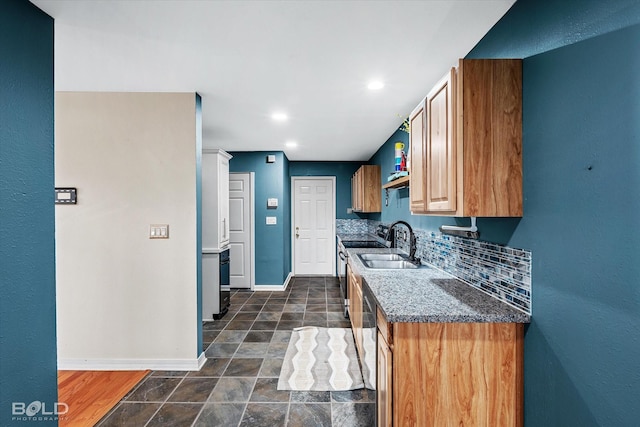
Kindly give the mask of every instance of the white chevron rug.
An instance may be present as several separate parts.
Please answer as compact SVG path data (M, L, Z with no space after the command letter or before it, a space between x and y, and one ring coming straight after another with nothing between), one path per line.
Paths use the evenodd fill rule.
M343 391L364 388L364 383L358 360L355 346L351 329L340 328L302 327L294 329L286 352L278 382L278 390L315 391Z

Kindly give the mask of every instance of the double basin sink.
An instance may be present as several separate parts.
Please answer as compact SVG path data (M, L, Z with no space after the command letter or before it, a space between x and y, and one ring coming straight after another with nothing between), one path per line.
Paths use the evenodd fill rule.
M414 269L419 268L419 264L411 262L408 258L399 254L371 253L364 253L362 254L357 254L365 267L375 269Z

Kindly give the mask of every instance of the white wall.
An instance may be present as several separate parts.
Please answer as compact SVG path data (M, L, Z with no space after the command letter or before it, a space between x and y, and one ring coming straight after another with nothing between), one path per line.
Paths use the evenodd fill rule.
M55 101L55 179L57 187L77 187L78 205L56 205L57 327L59 368L116 369L138 368L161 369L193 368L197 363L197 309L196 170L196 93L84 93L58 92ZM149 226L154 223L170 224L170 238L166 240L149 239Z

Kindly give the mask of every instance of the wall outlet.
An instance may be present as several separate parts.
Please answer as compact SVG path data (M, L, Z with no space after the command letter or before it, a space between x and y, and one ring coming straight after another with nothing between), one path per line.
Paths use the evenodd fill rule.
M268 216L267 218L266 216L266 224L269 225L276 225L277 223L277 217Z

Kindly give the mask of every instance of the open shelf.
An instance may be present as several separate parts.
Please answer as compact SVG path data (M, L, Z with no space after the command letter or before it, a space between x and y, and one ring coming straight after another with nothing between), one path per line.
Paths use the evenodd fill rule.
M384 189L390 189L404 187L408 187L409 185L409 176L405 176L392 181L391 181L381 187Z

